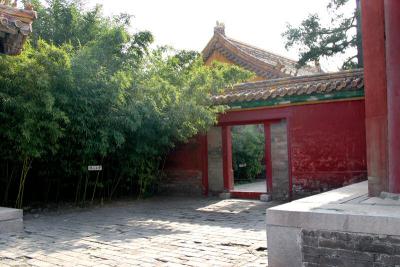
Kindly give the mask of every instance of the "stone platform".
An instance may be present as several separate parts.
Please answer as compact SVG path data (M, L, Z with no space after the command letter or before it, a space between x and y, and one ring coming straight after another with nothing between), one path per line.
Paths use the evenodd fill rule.
M395 198L369 198L367 181L342 188L274 207L267 210L267 230L269 258L269 266L275 267L284 266L393 266L400 265L400 201Z
M19 232L23 230L23 214L22 210L16 209L6 208L0 207L0 234L5 233L15 232Z

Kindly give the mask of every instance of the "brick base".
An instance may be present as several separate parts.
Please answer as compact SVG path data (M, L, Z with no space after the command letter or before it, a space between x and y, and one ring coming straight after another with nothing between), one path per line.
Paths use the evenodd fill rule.
M164 172L166 173L166 178L161 182L160 187L160 193L164 193L170 195L192 195L199 196L203 194L202 175L202 171L196 171L168 170Z
M313 230L301 230L302 252L303 266L377 266L387 267L400 265L400 236L381 235L371 234L363 234L344 232Z

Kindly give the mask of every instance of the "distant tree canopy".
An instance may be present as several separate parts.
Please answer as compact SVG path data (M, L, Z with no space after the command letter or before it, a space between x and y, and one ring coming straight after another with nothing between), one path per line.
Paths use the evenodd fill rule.
M330 0L327 8L331 16L329 26L324 26L318 14L310 14L297 28L289 24L286 30L282 35L286 40L286 49L297 47L300 55L298 65L303 66L310 62L318 64L321 57L329 57L346 52L350 48L357 48L357 53L346 60L343 64L342 68L347 69L363 67L363 58L361 38L361 13L360 0L351 0L356 2L356 8L351 16L345 16L340 9L348 4L350 0Z
M216 120L216 115L223 107L211 106L209 94L250 78L252 74L235 66L215 64L211 67L206 67L198 53L190 51L178 51L164 47L151 50L149 46L154 38L149 32L129 33L130 17L123 14L109 19L102 15L100 5L91 10L84 10L80 1L49 0L45 6L38 1L33 2L40 16L33 26L33 37L20 57L0 56L0 195L4 205L23 206L24 191L29 200L47 201L72 200L78 204L98 198L109 199L116 195L145 195L153 192L162 176L162 163L168 152L175 144L186 141L198 133L205 132ZM100 174L87 172L87 166L102 164L104 171Z

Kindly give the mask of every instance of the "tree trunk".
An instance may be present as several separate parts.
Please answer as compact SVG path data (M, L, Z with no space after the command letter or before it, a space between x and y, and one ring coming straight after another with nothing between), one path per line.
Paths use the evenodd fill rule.
M23 161L22 168L21 172L20 179L18 194L16 201L16 208L21 209L23 205L24 189L26 178L32 163L32 161L29 157L25 157L25 158Z

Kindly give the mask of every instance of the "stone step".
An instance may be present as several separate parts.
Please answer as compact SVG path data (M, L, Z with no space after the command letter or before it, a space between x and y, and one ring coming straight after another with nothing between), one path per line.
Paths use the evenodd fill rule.
M3 233L18 232L23 231L23 211L19 209L15 209L9 208L0 207L0 234Z
M230 199L231 198L231 194L228 192L223 192L219 194L219 198L222 199Z
M260 201L264 202L268 202L272 201L272 196L269 194L264 194L260 195Z

